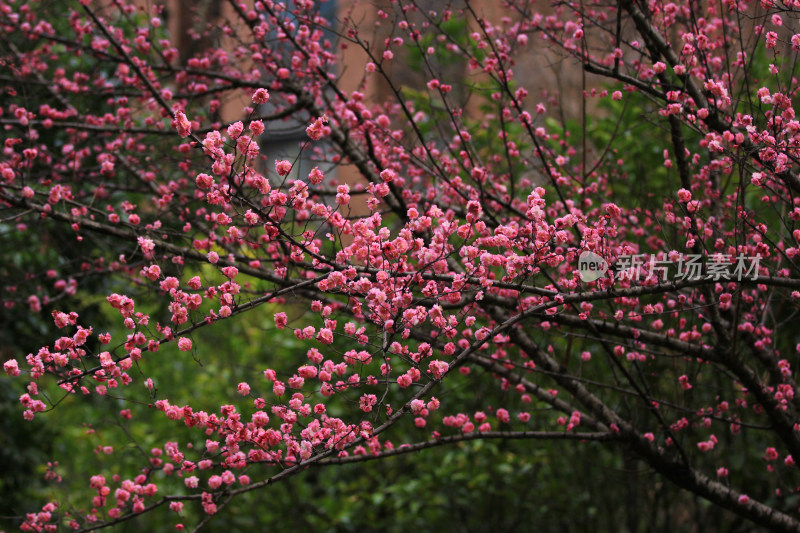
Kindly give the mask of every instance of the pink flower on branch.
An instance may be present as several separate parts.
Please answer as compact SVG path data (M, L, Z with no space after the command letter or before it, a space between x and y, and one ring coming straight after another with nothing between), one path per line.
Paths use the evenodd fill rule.
M192 131L192 125L184 113L178 110L175 114L173 122L173 126L178 132L181 137L186 137L190 135Z
M252 97L252 101L257 104L265 104L269 100L270 96L267 90L263 88L259 88L254 92Z

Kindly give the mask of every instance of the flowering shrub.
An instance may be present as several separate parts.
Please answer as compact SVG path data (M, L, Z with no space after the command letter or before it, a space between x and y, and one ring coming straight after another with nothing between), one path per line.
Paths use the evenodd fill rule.
M201 527L236 498L320 466L364 462L477 439L570 440L578 451L593 440L622 448L667 482L767 529L796 532L800 426L795 368L800 341L791 326L800 299L798 167L800 128L794 112L797 7L788 3L560 3L542 12L529 1L508 1L506 16L487 18L471 3L437 13L400 0L370 28L348 18L332 29L313 3L226 2L226 16L196 29L196 39L212 43L184 60L164 25L163 6L82 0L70 7L0 0L4 95L0 116L4 131L0 187L5 245L1 299L7 312L50 320L60 336L4 360L3 370L23 386L20 415L28 421L57 412L64 398L124 399L123 422L152 406L176 434L142 455L139 475L123 476L111 469L91 475L89 501L51 501L21 519L22 530L98 530L162 508L173 510L177 527ZM207 361L227 357L202 337L245 315L268 316L267 333L292 345L291 357L275 357L265 344L261 367L229 382L226 402L204 410L203 399L157 388L162 359ZM527 90L519 74L542 47L586 71L580 124L556 123L552 102ZM114 325L84 319L80 296L101 291ZM271 142L281 130L305 131L295 158L271 155ZM392 72L404 58L412 58L426 79L416 90L404 90ZM652 132L630 139L627 105L637 108ZM643 167L625 158L644 147L660 159ZM61 242L42 265L37 236ZM445 64L461 61L462 79L444 79ZM361 85L348 90L343 72L355 69ZM369 93L381 83L391 100L376 102ZM593 109L602 124L615 124L610 131L592 132ZM342 48L355 52L347 65L337 66ZM447 393L468 385L475 397ZM479 113L468 100L486 94Z

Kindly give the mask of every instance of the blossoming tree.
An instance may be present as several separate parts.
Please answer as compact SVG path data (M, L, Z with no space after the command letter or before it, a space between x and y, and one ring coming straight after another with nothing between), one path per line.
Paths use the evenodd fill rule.
M168 507L178 528L203 526L234 499L318 467L370 461L478 439L561 439L578 453L593 440L623 449L669 483L766 529L799 531L800 402L794 377L800 342L792 325L800 300L798 167L800 128L794 109L800 7L789 1L560 3L540 8L533 1L509 0L504 16L486 17L475 3L454 4L436 13L409 0L392 1L370 26L343 10L335 24L320 16L315 2L225 1L227 15L198 28L193 37L209 44L182 61L163 20L163 7L119 0L62 4L0 0L2 37L0 200L4 244L1 300L8 316L49 317L62 336L43 340L37 352L13 354L2 366L22 386L20 418L48 417L73 398L124 399L123 422L153 407L175 428L175 437L142 454L139 474L130 477L99 470L87 482L95 495L88 501L51 501L19 520L23 531L96 530ZM273 357L268 349L246 380L228 383L229 398L212 410L198 408L199 400L159 388L158 360L184 358L199 364L225 356L203 340L206 330L221 330L242 314L269 314L268 338L293 340L292 357ZM531 56L545 49L580 66L586 74L577 128L553 119L552 103L527 90L519 74ZM99 290L117 318L113 327L86 322L77 295ZM268 144L281 128L306 132L292 158L274 157ZM406 90L392 74L393 65L410 57L426 80L418 91ZM61 242L56 255L38 263L23 251L38 249L43 238ZM635 150L645 146L657 154L659 164L638 168ZM465 76L446 80L441 70L447 61L463 61ZM342 49L358 52L364 63L338 65ZM647 119L648 133L632 140L624 130ZM379 82L390 100L376 102L365 91ZM356 91L343 88L344 74L362 79ZM451 392L468 385L478 406ZM591 116L609 127L593 134ZM732 454L745 458L747 467L728 463Z

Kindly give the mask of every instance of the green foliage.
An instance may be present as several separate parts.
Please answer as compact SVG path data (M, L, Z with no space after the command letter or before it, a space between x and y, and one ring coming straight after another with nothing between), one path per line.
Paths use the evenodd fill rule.
M31 502L42 488L44 466L51 455L53 443L58 441L59 433L57 428L41 420L37 420L31 423L23 423L19 408L18 397L20 393L10 379L2 378L0 382L0 473L0 528L5 521L4 517L16 516L38 509L31 508Z

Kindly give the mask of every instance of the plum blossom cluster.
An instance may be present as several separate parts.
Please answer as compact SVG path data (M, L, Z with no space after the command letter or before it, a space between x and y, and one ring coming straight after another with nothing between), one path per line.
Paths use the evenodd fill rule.
M231 498L306 472L308 467L371 460L474 439L564 439L585 450L586 443L611 441L674 486L772 531L797 531L800 515L792 498L800 483L793 457L800 457L800 401L795 374L800 348L788 326L800 305L800 199L800 128L794 105L800 86L790 71L800 47L789 26L799 8L784 3L560 3L546 13L529 1L513 0L498 17L449 6L436 13L405 0L377 13L374 40L354 20L344 20L337 43L315 2L230 1L230 19L202 29L237 44L202 44L182 65L158 2L135 24L138 3L121 0L103 8L83 1L68 13L0 0L0 27L14 45L0 57L14 75L1 80L0 126L4 129L0 174L1 239L15 239L8 268L1 269L3 312L25 313L54 332L34 350L7 358L2 368L20 387L21 418L43 418L69 400L128 401L118 415L123 428L154 413L175 435L142 452L136 472L96 471L82 480L87 502L48 502L18 520L23 531L94 530L164 510L179 530L223 511ZM258 317L264 355L224 385L226 398L210 409L200 397L161 385L164 359L193 365L200 374L225 355L203 335L225 329L242 315ZM580 96L618 122L610 138L555 125L570 106L526 86L525 65L535 45L605 80ZM623 132L628 104L656 123L644 172ZM342 48L364 53L363 81L352 87L335 75ZM392 72L409 56L424 58L419 74L426 78L410 98ZM303 133L297 157L277 156L271 143L279 130ZM613 275L582 276L580 261L586 255L616 258ZM727 476L731 449L766 465L766 471ZM470 81L443 83L445 67L457 61ZM62 244L39 266L38 236ZM480 106L466 105L460 95L471 85L487 98ZM759 54L748 53L739 29L750 23ZM86 310L85 301L101 290L103 314ZM388 103L370 93L377 86L391 88ZM116 447L102 444L97 454L117 460ZM470 31L454 32L449 21L461 18ZM643 199L630 191L660 189Z

